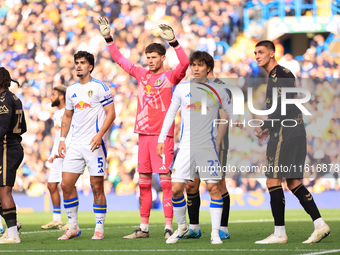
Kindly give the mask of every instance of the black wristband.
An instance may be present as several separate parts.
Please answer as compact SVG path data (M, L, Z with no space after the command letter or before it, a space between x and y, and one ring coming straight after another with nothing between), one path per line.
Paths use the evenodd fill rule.
M114 41L113 40L111 36L107 37L109 38L105 38L106 43L110 43Z
M175 40L174 42L168 43L173 47L177 47L179 44L177 40Z

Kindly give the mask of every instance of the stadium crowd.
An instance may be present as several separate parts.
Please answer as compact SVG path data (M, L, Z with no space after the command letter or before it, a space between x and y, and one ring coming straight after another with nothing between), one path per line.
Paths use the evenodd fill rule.
M25 193L31 196L38 196L47 191L46 186L50 165L47 161L53 144L54 128L52 118L54 110L51 106L50 98L53 86L61 84L69 85L76 81L73 56L78 50L85 50L94 54L96 58L95 66L92 76L107 83L113 93L117 117L110 131L110 146L108 150L108 170L105 179L105 193L132 194L138 192L138 177L136 172L138 147L138 136L133 133L137 102L136 81L113 62L95 21L101 16L106 16L110 21L115 42L123 55L133 63L145 67L146 63L144 52L145 46L154 41L161 42L156 32L156 25L165 22L172 26L180 43L188 56L195 50L207 51L216 58L214 73L216 77L225 79L246 91L248 87L252 87L258 103L255 109L263 109L265 94L265 75L257 65L253 54L256 38L248 39L242 36L244 0L207 1L125 0L49 0L45 1L33 0L0 0L0 64L9 70L14 80L18 80L23 87L12 86L11 90L23 101L28 129L22 140L25 151L24 161L18 172L14 192ZM308 156L305 164L316 167L307 173L303 183L313 192L339 190L339 179L335 166L339 167L340 125L340 70L339 59L331 57L326 50L318 57L315 48L325 42L321 35L315 36L303 57L303 61L298 62L289 54L285 54L281 44L276 41L277 55L280 64L290 69L297 77L297 86L310 89L313 99L304 105L313 115L304 117L306 127L308 144ZM230 129L230 147L228 164L239 168L243 166L260 166L265 164L265 144L258 141L253 132L253 128L247 125L243 130ZM229 193L237 193L252 190L265 191L265 178L251 178L254 173L244 176L235 175L227 181ZM89 176L85 173L78 182L78 193L89 194L90 190ZM179 63L172 48L168 48L165 64L167 69L173 68ZM233 46L225 55L221 45L215 44L222 40ZM176 144L179 139L180 117L176 116ZM330 164L326 172L318 171L317 166L321 163ZM161 190L158 181L154 179L153 186L156 192ZM259 118L246 111L245 120ZM191 78L189 70L185 79Z

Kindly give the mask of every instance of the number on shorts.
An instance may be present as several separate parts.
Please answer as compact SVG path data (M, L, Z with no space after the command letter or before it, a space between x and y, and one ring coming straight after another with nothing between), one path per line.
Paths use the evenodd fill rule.
M103 162L103 158L101 157L99 157L98 160L98 168L102 168L104 164Z

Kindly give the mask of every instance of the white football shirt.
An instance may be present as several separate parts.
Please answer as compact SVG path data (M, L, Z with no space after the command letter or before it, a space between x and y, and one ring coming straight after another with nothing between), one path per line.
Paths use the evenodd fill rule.
M217 134L217 123L214 127L214 119L218 118L219 107L225 110L229 117L234 122L239 117L232 115L232 104L226 90L220 85L209 80L205 84L195 83L193 81L183 82L177 85L173 95L171 104L164 121L161 133L158 142L164 142L169 129L175 117L177 111L181 106L181 115L182 119L181 130L181 135L179 148L207 148L216 147L215 141ZM202 112L202 107L205 108ZM205 101L205 107L203 107Z
M106 106L113 103L112 95L110 90L106 84L96 79L92 78L88 83L81 85L79 81L69 86L66 92L66 109L74 111L72 122L74 127L71 142L71 144L90 144L91 140L98 132L101 128L105 120L106 116L104 108ZM102 143L106 142L108 133L106 132L103 137Z

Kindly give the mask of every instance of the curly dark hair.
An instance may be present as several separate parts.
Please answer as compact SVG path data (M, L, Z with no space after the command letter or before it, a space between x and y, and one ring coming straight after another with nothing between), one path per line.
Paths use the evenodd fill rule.
M94 59L94 55L88 52L84 51L78 51L74 56L74 61L75 63L77 59L84 57L89 63L89 64L93 66L92 70L90 72L91 74L94 69L94 64L95 66Z
M16 81L11 79L10 72L9 74L8 70L3 67L1 67L0 70L0 88L8 89L10 86L11 81L12 81L18 84L19 88L20 86L19 82Z

